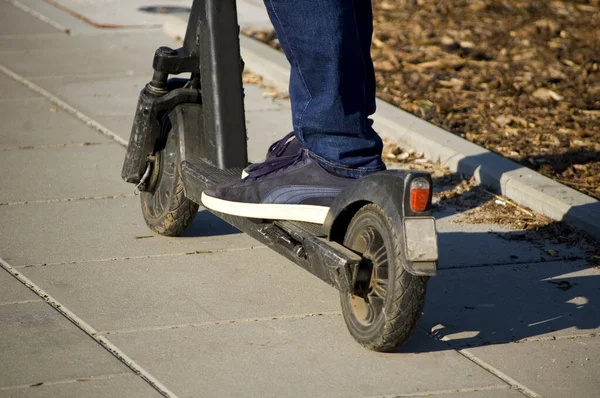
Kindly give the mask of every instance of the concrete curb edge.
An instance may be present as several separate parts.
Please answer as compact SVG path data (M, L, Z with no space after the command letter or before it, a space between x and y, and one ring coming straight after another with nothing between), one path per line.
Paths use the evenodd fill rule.
M527 207L552 219L562 221L591 235L595 240L600 240L600 202L590 197L453 134L377 98L377 112L373 117L376 129L381 136L401 145L423 153L429 159L439 162L453 171L469 176L475 176L478 181L520 205ZM267 45L241 35L240 42L242 56L248 69L261 76L281 89L287 89L289 77L289 64L283 54ZM185 36L188 14L168 16L162 29L169 37L180 38Z

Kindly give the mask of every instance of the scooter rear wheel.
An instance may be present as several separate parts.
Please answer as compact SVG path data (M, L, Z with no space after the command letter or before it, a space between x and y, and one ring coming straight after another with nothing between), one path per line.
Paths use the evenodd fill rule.
M180 152L176 134L169 134L171 126L169 120L165 119L165 130L167 138L163 149L156 152L148 185L149 189L140 193L142 213L148 227L153 231L161 235L170 236L180 236L193 221L198 211L199 205L185 197L184 186L179 169L180 157Z
M350 334L362 345L372 350L386 352L393 351L405 344L411 335L420 317L424 303L428 278L410 274L403 267L400 254L399 235L389 218L380 207L374 204L369 204L358 210L351 221L345 235L344 242L345 246L361 254L366 260L360 272L371 276L361 289L364 293L360 296L340 292L342 313Z

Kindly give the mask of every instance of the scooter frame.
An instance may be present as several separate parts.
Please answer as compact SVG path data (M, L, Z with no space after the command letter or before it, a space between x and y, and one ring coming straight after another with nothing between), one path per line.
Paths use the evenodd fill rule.
M149 178L159 168L154 154L165 147L167 140L176 140L180 153L178 169L184 183L186 197L201 205L202 191L209 185L240 177L241 171L248 163L241 72L243 65L240 55L236 5L234 0L194 0L183 47L176 49L161 47L155 52L153 64L154 76L140 94L122 173L124 181L135 184L142 191L152 189ZM362 260L360 255L342 245L344 234L353 216L359 208L369 203L377 204L388 214L400 236L402 263L405 270L414 275L429 276L436 274L438 254L434 220L429 211L415 212L411 209L410 196L411 184L417 178L423 178L431 184L431 177L427 172L391 170L374 174L357 180L348 186L335 200L323 225L289 221L259 220L216 213L216 215L341 291L358 295L370 276L360 272ZM163 126L165 118L169 118L171 125L169 136L165 138ZM191 72L190 79L169 79L169 75L177 75ZM427 209L431 206L430 192Z

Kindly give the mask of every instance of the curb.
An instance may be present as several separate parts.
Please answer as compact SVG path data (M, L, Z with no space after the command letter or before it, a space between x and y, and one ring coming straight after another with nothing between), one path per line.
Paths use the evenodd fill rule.
M377 98L377 112L373 117L376 129L381 136L422 153L430 160L437 161L451 170L469 176L475 176L478 181L522 206L529 208L552 219L562 221L589 234L595 239L600 241L600 202L590 197L464 139ZM287 89L289 78L289 65L284 54L262 43L244 36L240 36L241 53L247 67L282 89ZM187 24L188 14L170 15L163 26L164 33L171 37L178 38L184 37Z

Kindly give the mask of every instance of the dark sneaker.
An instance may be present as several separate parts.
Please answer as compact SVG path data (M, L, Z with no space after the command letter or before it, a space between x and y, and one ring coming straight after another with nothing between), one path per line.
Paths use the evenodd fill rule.
M206 208L219 212L239 216L262 219L292 220L323 224L325 220L329 207L334 199L353 179L334 175L326 171L310 157L305 149L301 149L295 156L290 156L275 158L254 165L247 177L243 179L218 185L203 192L201 201Z
M294 133L292 132L281 139L272 144L268 150L265 161L268 161L280 157L295 156L302 148L300 142L295 137ZM249 172L258 164L251 164L245 168L242 172L242 178L248 177Z

